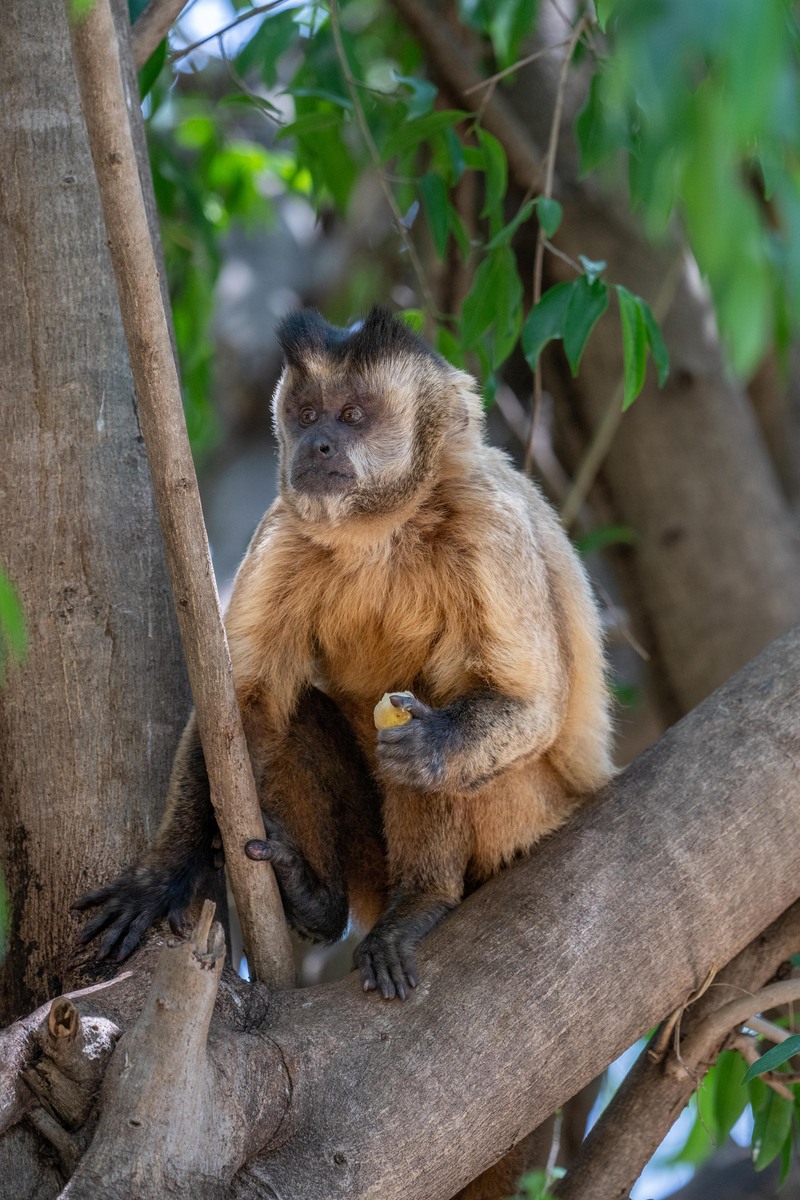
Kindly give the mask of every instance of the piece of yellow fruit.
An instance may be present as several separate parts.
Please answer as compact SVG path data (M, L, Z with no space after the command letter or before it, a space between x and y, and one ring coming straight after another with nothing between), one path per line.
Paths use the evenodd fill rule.
M375 707L374 712L374 721L376 729L384 729L408 723L413 719L411 713L404 709L396 707L392 704L391 696L408 696L413 698L413 693L406 691L397 693L386 693Z

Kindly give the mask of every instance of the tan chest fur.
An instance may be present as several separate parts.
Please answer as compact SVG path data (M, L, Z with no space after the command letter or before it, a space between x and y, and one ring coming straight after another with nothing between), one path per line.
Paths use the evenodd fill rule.
M315 665L319 685L338 699L371 709L385 692L415 688L421 698L441 703L463 689L469 677L469 630L453 614L470 610L463 597L469 586L462 572L460 577L451 550L440 542L434 578L429 550L420 545L394 546L343 571L334 562L321 590L314 622L317 655ZM449 666L443 670L444 656Z

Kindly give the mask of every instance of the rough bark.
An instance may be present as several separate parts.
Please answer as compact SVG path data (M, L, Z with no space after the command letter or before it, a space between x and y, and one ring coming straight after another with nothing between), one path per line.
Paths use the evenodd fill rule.
M259 978L285 987L294 979L291 950L277 885L271 869L249 861L241 851L246 841L263 835L263 824L233 683L230 659L222 621L184 416L179 382L140 182L125 97L116 32L109 0L96 0L90 12L71 25L73 50L114 270L168 562L217 821L227 853L227 866L242 925L251 971Z
M2 1009L7 1020L62 991L72 977L66 961L77 924L68 907L75 896L121 868L150 841L167 783L170 759L189 701L145 451L138 420L96 185L79 106L62 3L58 0L12 0L3 7L0 70L4 83L4 116L0 128L0 218L3 228L4 280L0 342L0 561L21 594L31 636L24 666L10 672L0 696L0 852L8 893L13 899L11 939L2 981Z
M151 0L150 4L137 20L132 30L132 42L133 58L137 69L141 69L165 37L187 3L187 0Z
M794 902L800 888L795 763L800 752L800 629L782 639L648 751L553 839L467 900L422 947L420 986L408 1002L387 1004L363 995L356 980L275 995L243 1040L224 1031L215 1036L230 1039L213 1072L212 1101L223 1127L232 1109L251 1116L239 1156L265 1149L240 1168L232 1155L221 1172L235 1197L286 1196L445 1200L544 1119L647 1028L686 1001L715 964L732 958ZM255 1065L265 1086L273 1087L276 1073L288 1072L289 1091L276 1087L271 1101L254 1112L247 1098L253 1086L247 1064ZM181 1063L181 1043L161 1042L165 1076ZM184 1191L208 1187L206 1172L185 1165ZM95 1200L122 1195L118 1188L95 1178ZM110 1138L122 1158L125 1143L120 1132ZM195 1163L208 1161L204 1144ZM79 1188L82 1162L71 1186Z

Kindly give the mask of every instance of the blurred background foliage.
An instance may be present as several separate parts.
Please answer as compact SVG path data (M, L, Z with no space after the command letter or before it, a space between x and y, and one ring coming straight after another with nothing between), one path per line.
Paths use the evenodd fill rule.
M140 78L190 435L199 466L218 576L225 583L270 495L268 400L279 369L272 327L288 308L308 302L342 325L359 318L372 303L391 303L450 360L481 377L493 437L530 465L534 438L529 413L542 402L542 354L560 352L573 377L610 301L624 365L618 407L629 408L643 387L650 358L662 384L670 365L651 305L584 253L568 254L558 243L570 187L560 188L557 162L572 140L584 181L610 192L655 243L686 248L711 299L728 369L744 386L770 361L784 380L800 323L800 123L797 14L790 0L601 0L595 6L549 0L446 0L456 60L466 47L481 69L471 110L455 104L434 63L389 0L250 5L246 0L191 0L171 34L141 69ZM730 1050L712 1068L664 1154L677 1164L694 1169L731 1137L751 1143L754 1165L789 1177L800 1118L800 1097L789 1060L768 1078L741 1083L747 1063ZM541 62L556 80L538 143L548 146L538 176L523 187L505 141L485 126L492 97L518 97L529 85L526 68ZM602 518L577 532L582 554L636 545L637 530ZM642 670L631 639L628 666L615 664L618 698L627 706L642 705ZM6 580L0 575L0 622L13 653L21 652L24 637ZM536 460L550 495L570 484L549 443ZM601 564L594 572L612 618L617 600ZM544 1195L548 1178L540 1172L528 1180L529 1195ZM216 534L239 504L239 532ZM648 1197L675 1185L649 1177ZM145 0L130 0L133 21ZM660 730L642 732L642 745Z

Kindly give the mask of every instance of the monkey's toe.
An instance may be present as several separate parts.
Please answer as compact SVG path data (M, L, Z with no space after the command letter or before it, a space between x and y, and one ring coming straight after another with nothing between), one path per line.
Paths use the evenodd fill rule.
M383 932L374 929L357 947L354 956L354 966L359 970L364 991L379 991L385 1000L396 998L404 1000L412 989L416 988L417 982L415 959L413 949L406 939L401 939L389 931Z
M77 938L82 945L103 934L98 951L99 958L113 957L117 962L126 959L138 945L147 929L161 917L168 916L173 931L180 930L184 914L192 896L193 882L187 875L177 877L168 872L145 866L131 867L105 887L83 895L72 906L78 910L99 905L99 910L87 923Z

